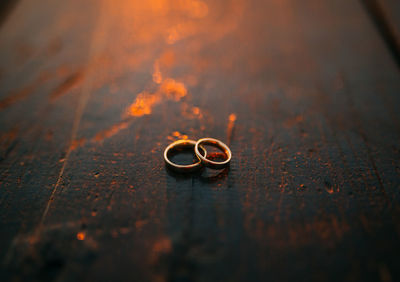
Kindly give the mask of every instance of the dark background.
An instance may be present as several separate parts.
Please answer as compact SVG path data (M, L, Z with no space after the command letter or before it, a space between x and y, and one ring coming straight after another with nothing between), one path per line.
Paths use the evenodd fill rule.
M109 1L105 0L27 1L1 1L0 9L0 275L2 281L382 281L400 281L400 191L400 87L399 64L400 4L394 0L335 0L205 1L195 0ZM198 139L203 137L215 137L230 145L233 155L230 169L222 171L207 170L193 175L178 175L165 170L162 153L169 143L180 138Z

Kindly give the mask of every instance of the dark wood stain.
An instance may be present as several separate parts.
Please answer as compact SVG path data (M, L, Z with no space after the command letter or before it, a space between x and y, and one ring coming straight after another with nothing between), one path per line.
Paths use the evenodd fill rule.
M213 1L120 1L76 0L60 2L43 0L19 2L0 30L0 111L0 281L308 281L399 281L400 217L400 111L400 84L398 64L393 48L371 3L377 1L322 1L318 0L252 1L235 0ZM218 138L230 145L233 155L231 166L219 172L205 169L189 176L167 170L162 159L163 149L172 141L181 138L197 139L203 137ZM33 51L15 65L15 53L18 42L25 42ZM384 14L386 23L394 22L392 12ZM212 153L210 157L221 158L220 154Z

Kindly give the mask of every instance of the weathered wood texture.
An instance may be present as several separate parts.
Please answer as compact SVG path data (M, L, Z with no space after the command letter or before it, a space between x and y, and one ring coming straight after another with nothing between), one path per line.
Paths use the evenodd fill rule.
M397 65L361 2L344 0L208 1L58 1L19 1L0 29L0 186L0 248L1 280L122 281L399 281L400 183L400 80ZM231 169L215 176L212 171L186 177L169 173L163 165L162 152L167 143L183 135L193 139L208 136L218 138L230 144L233 154Z

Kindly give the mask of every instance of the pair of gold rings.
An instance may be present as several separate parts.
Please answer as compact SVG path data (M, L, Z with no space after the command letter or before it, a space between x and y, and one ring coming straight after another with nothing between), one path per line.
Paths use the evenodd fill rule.
M183 173L193 172L198 170L204 166L209 168L216 169L222 169L228 166L231 160L232 155L231 151L227 145L217 139L211 138L202 138L197 141L191 140L179 140L172 143L165 149L164 154L164 159L167 166L177 172L185 172ZM198 161L192 164L186 165L182 165L174 163L169 159L168 155L171 150L176 149L182 149L184 148L194 148L194 151L198 160ZM225 155L226 159L222 161L214 161L207 158L207 152L203 145L209 145L214 146L222 150Z

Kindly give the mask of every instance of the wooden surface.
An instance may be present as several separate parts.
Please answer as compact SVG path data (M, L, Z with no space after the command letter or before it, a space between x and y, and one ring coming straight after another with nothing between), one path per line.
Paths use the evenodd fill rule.
M400 176L400 81L398 64L362 1L279 0L265 1L169 1L21 0L0 27L0 256L2 281L386 281L400 281ZM206 171L196 175L184 176L167 172L161 154L168 143L186 135L190 138L215 137L229 144L233 154L231 169L220 172Z
M388 21L392 27L394 35L396 36L398 41L400 41L400 19L398 15L399 15L400 11L400 5L399 1L391 0L379 0L378 2L382 9Z

